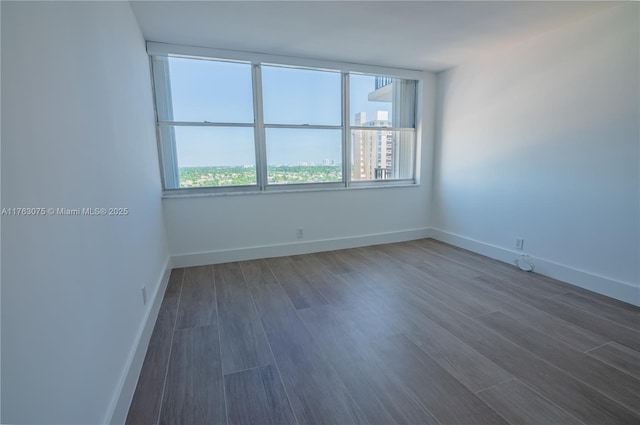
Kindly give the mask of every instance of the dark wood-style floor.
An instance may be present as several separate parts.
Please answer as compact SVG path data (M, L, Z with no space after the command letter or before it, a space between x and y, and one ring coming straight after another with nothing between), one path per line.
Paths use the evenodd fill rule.
M314 254L173 270L127 419L129 424L491 424L640 424L640 312L639 308L431 240L409 242Z

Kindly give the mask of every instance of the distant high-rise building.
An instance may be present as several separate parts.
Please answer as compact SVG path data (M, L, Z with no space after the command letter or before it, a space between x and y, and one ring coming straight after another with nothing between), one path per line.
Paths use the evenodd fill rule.
M393 132L382 128L391 126L388 111L376 111L372 119L368 121L365 112L356 113L355 118L355 126L366 127L372 127L372 129L357 129L352 131L353 149L353 167L352 180L368 180L387 179L392 175L393 159Z

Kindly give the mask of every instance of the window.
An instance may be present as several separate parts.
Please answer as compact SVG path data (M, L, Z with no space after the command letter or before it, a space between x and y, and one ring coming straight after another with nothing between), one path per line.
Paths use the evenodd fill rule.
M257 173L254 138L255 122L253 107L252 72L250 63L241 63L170 57L154 57L152 61L156 99L156 106L165 189L232 186L257 186Z
M342 182L342 168L341 164L342 148L342 134L341 130L286 128L266 128L267 166L267 180L269 184L317 183L336 182Z
M335 72L264 65L261 69L266 152L267 176L267 184L297 184L342 182L342 142L341 73Z
M350 75L350 110L351 128L352 162L351 175L352 181L401 180L414 179L416 137L415 124L415 111L416 81L388 77L368 75Z
M377 67L349 67L339 64L258 55L148 43L154 81L158 133L164 188L168 191L180 190L231 191L264 191L289 187L309 188L322 187L376 186L391 183L415 183L417 78L405 78L405 74L419 78L419 73L401 70L385 75Z

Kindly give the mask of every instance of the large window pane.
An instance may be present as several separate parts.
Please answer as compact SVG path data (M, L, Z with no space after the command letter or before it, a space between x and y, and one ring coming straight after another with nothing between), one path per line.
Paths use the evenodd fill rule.
M210 122L254 123L251 64L167 57L154 57L154 77L158 99L158 113L160 121Z
M373 130L352 130L352 159L351 180L356 181L366 181L400 179L414 179L415 131L411 130L401 131L392 131L381 128Z
M250 185L256 184L256 172L254 148L254 133L252 128L226 127L180 127L174 127L175 139L175 149L177 158L179 177L179 184L181 188Z
M415 103L416 81L380 76L350 74L350 109L351 113L350 122L352 126L383 126L401 128L415 128Z
M272 128L266 130L267 164L268 184L277 184L337 182L342 181L341 152L341 130L291 129L278 129Z
M264 116L265 124L328 125L341 125L341 78L340 73L313 70L288 68L271 66L262 66L262 77Z

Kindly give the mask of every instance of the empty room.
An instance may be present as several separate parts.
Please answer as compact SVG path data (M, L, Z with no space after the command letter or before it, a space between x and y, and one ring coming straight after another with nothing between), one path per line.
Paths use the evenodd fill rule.
M0 237L0 424L266 424L603 425L640 423L640 2L624 1L4 1L0 1L1 42Z

